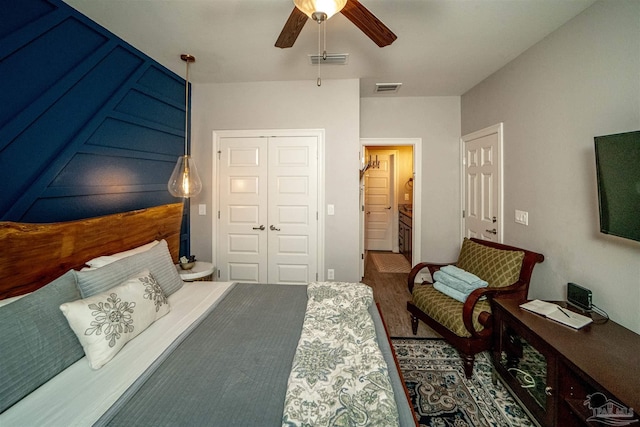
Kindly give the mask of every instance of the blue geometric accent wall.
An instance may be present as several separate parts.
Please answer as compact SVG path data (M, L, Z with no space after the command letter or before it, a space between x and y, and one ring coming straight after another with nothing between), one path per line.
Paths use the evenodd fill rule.
M0 201L0 221L51 222L79 219L178 202L167 190L167 183L177 159L184 151L184 80L61 1L57 0L3 0L0 19L0 183L2 187ZM188 253L188 205L185 205L181 254Z

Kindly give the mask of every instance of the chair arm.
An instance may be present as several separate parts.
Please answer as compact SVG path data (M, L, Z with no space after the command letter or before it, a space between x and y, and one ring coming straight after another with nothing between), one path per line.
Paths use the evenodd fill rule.
M431 276L442 267L448 265L455 264L453 263L445 263L441 264L425 262L422 262L415 265L410 272L407 281L409 292L412 293L415 283L415 279L419 272L425 268L427 268Z
M473 324L473 313L476 303L483 297L490 299L503 295L520 292L525 283L519 280L513 284L505 287L495 288L487 287L474 290L466 300L463 306L463 322L466 328L474 338L488 338L492 332L490 323L492 319L492 315L488 313L484 316L480 315L479 319L480 323L486 327L481 331L476 331Z

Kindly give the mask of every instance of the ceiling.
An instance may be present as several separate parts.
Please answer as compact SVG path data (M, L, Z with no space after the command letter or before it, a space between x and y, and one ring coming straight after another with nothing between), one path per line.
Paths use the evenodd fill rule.
M400 90L392 96L454 96L461 95L591 5L596 0L360 0L363 4L399 37L392 45L380 49L340 13L326 22L327 53L349 53L348 65L323 65L320 70L321 79L360 79L361 97L388 96L374 93L375 83L402 83ZM292 48L282 49L273 46L294 6L292 0L64 0L70 5L184 78L185 64L180 59L180 53L192 53L198 60L190 67L190 81L198 83L217 83L306 80L315 85L319 67L310 65L309 55L318 53L318 25L309 19Z

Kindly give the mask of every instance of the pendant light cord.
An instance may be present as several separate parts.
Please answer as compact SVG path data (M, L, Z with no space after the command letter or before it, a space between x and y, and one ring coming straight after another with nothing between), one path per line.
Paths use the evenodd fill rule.
M189 59L186 60L186 72L185 95L185 134L184 151L186 157L188 154L188 137L189 133L188 129L189 111Z

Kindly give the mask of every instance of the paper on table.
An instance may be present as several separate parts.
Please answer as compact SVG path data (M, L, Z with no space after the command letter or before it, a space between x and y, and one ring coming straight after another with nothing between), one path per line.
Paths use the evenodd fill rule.
M552 303L539 300L533 300L526 303L521 304L520 307L530 311L536 313L563 324L571 327L575 329L579 329L592 322L591 318L570 311L566 309L562 309L559 305Z

